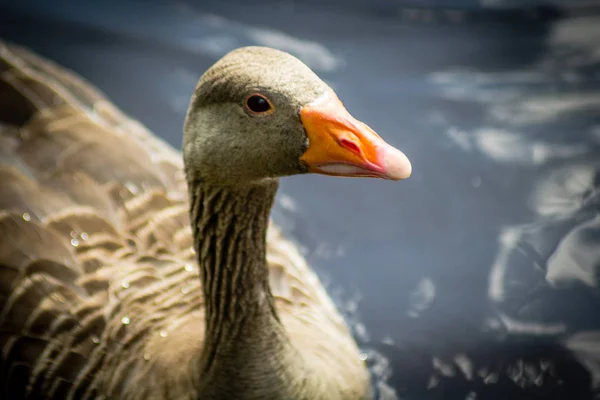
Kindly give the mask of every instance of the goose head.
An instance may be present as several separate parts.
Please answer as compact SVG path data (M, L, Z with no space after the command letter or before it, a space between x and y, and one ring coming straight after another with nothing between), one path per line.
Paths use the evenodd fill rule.
M369 127L351 116L331 88L298 59L284 52L265 47L246 47L231 51L210 68L199 80L192 98L184 128L183 153L188 181L202 180L225 185L258 182L284 176L307 173L352 177L373 177L394 180L406 179L411 173L411 164L403 153L388 144Z

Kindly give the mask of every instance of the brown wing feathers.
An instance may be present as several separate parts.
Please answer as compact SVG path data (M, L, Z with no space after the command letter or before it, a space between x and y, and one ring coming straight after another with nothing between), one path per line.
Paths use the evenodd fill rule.
M108 355L116 347L141 349L144 341L136 340L160 328L169 299L183 308L197 307L201 294L195 272L185 268L191 255L185 188L178 154L119 112L100 94L77 77L20 48L0 42L0 348L0 398L85 398L94 394L94 387L120 371L104 374L98 372L110 365L130 366L144 359L139 356L127 363ZM191 291L179 289L183 284L196 285L193 301L166 294L174 290L182 294ZM140 310L145 300L161 296L165 297L155 304L162 312ZM154 324L141 323L145 315L154 315ZM116 392L126 380L111 385ZM169 310L176 315L177 306Z

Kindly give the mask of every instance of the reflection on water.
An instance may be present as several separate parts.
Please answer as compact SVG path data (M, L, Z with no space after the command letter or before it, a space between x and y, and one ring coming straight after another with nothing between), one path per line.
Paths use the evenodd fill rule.
M489 72L463 70L431 74L431 80L440 87L443 96L454 101L473 101L481 104L484 124L463 130L459 125L448 128L445 132L458 151L469 153L475 152L496 163L519 167L524 173L530 175L529 185L518 189L532 214L520 220L518 224L503 224L498 235L498 250L490 269L488 293L492 309L486 327L501 336L504 342L549 343L541 358L528 361L523 357L525 346L511 358L502 360L507 365L521 366L525 378L522 382L505 370L506 375L525 389L537 386L540 390L562 380L559 398L581 395L587 398L592 395L585 389L591 386L597 393L600 374L600 327L598 289L600 278L600 147L594 133L597 129L600 112L600 28L600 18L585 17L555 23L547 39L547 51L535 62L515 71ZM578 362L577 373L562 374L557 370ZM543 370L557 369L554 374L544 376ZM571 355L560 350L563 344L572 351ZM567 354L568 360L560 360L559 354Z

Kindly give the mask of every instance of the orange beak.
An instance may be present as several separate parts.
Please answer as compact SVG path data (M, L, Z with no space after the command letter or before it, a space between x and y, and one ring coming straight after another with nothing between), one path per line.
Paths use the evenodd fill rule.
M307 150L300 159L308 166L309 172L338 176L355 177L373 177L394 180L407 179L411 174L412 168L409 160L401 151L388 144L370 128L365 124L352 117L334 93L330 93L301 109L300 116L308 137L309 145Z

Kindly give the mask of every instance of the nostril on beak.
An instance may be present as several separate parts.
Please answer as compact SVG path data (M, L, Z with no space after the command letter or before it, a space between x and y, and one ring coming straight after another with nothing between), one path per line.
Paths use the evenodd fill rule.
M356 154L360 155L361 154L361 150L360 148L357 144L350 140L345 138L341 138L339 141L340 145Z

